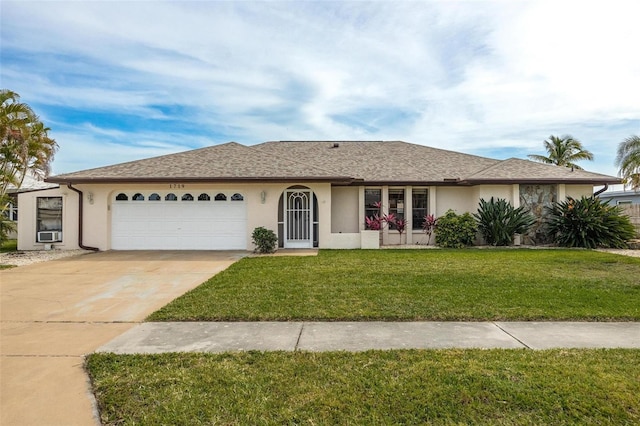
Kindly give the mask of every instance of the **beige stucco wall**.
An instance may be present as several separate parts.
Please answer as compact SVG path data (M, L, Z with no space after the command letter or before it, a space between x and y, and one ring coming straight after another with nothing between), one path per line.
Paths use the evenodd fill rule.
M481 185L476 187L476 194L475 198L476 198L475 204L473 208L470 212L473 213L477 211L479 200L483 199L488 202L493 196L496 199L506 199L509 203L514 204L514 200L519 198L518 192L514 198L513 186L514 185Z
M167 184L122 184L118 185L96 184L79 184L73 186L84 193L84 220L83 245L109 250L111 246L111 205L116 195L122 191L131 195L135 192L143 193L145 197L154 192L162 194L172 192L179 196L188 192L196 196L204 191L213 196L219 192L230 194L237 192L243 194L247 207L247 249L252 250L251 234L256 227L262 226L277 233L278 205L280 195L288 188L296 184L249 184L231 185L225 184L179 183ZM77 248L78 195L65 187L58 189L21 194L21 215L30 215L29 220L22 220L19 226L19 249L24 250L36 250L44 248L44 244L35 243L36 203L36 196L63 196L63 243L56 243L55 247L67 249ZM325 247L331 242L331 186L327 183L301 184L300 185L310 188L318 199L319 236L320 246ZM263 191L265 195L264 202L261 195Z
M456 213L461 214L465 212L475 211L478 201L477 192L477 188L473 187L447 187L441 186L436 188L436 208L435 215L439 217L445 214L450 209L454 210Z
M331 233L358 233L360 225L359 210L358 206L359 198L359 187L345 187L337 186L331 188Z
M560 190L559 193L558 201L562 201L568 196L575 198L580 198L583 196L593 196L593 185L559 185L565 187L565 193L564 197L560 198Z
M85 184L74 186L84 192L84 245L106 250L111 249L111 205L117 193L126 192L131 196L134 192L140 192L147 196L154 191L163 194L173 192L179 196L187 192L196 196L202 192L206 192L213 196L220 191L227 194L238 192L244 195L248 210L247 221L247 249L252 251L251 232L257 227L262 226L277 233L278 227L278 205L281 194L288 188L297 185L292 183L246 184L165 183L161 184L123 184L119 185ZM364 187L332 187L327 183L298 183L314 192L318 200L319 238L319 248L359 248L361 243L359 231L365 227L361 219L364 215ZM36 197L63 196L63 242L53 244L57 249L78 249L78 194L64 186L60 188L19 194L20 219L18 226L18 249L23 250L37 250L45 248L43 243L36 243ZM485 185L473 187L450 187L442 186L429 188L429 213L440 217L450 208L458 213L475 212L480 198L487 200L492 196L507 199L515 206L519 206L518 185ZM594 188L590 185L559 185L558 192L559 201L566 196L579 197L592 194ZM403 238L403 243L425 243L426 239L421 231L408 229ZM383 233L384 244L396 244L400 242L397 232L388 230ZM410 187L405 187L405 208L411 212ZM382 188L383 200L388 196L388 185Z
M76 193L65 187L53 189L29 192L19 194L19 199L18 203L19 207L18 236L18 250L43 250L46 244L36 242L37 233L36 228L36 205L38 197L56 197L61 196L63 201L62 242L53 243L54 248L59 249L78 249L78 197Z

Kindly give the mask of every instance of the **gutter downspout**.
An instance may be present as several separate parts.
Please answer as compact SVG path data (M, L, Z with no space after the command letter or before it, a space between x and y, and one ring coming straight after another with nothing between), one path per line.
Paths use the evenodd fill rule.
M608 188L609 187L607 183L605 183L603 188L602 189L595 192L593 196L595 197L606 191Z
M79 212L78 235L78 244L81 249L95 251L100 251L100 249L95 247L85 246L83 243L83 192L71 186L71 184L67 182L67 187L75 192L79 194Z

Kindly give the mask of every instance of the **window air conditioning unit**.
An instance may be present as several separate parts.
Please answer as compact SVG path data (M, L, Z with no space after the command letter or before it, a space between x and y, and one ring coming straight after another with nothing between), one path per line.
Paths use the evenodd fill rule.
M41 231L37 233L37 241L41 243L47 243L61 241L62 239L62 232L60 231Z

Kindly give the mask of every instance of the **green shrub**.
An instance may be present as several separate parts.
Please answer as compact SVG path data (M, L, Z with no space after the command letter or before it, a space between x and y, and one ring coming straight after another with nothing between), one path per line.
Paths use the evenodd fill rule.
M473 244L477 230L476 221L468 212L458 216L453 210L448 210L444 215L437 219L436 244L441 247L448 248L462 248Z
M253 230L252 236L252 241L256 247L255 251L262 253L274 253L278 239L274 231L267 229L263 227L258 227Z
M511 244L515 233L523 234L528 232L535 220L532 215L524 211L524 207L515 208L504 199L497 199L495 202L492 196L490 202L480 199L478 212L473 214L478 224L478 229L482 235L487 244L498 246L506 246Z
M551 208L547 226L549 236L560 246L592 248L600 247L623 248L627 247L626 242L635 237L635 230L628 217L623 214L620 207L610 205L593 196L587 197L583 196L579 201L568 196L566 201L557 203Z

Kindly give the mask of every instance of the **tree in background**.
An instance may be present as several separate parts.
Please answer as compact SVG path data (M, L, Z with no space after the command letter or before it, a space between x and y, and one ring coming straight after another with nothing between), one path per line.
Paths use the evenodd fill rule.
M583 168L574 163L583 160L593 160L594 157L592 153L584 148L581 142L570 135L566 135L559 137L553 135L543 142L545 148L548 154L547 156L533 154L527 156L532 160L548 164L552 164L581 170Z
M615 165L620 168L618 174L622 177L625 183L629 185L636 191L640 190L640 136L632 135L619 144L617 154Z
M1 214L0 218L4 219L6 211L11 200L7 193L10 184L19 189L27 172L31 173L37 178L45 178L50 173L50 166L58 147L56 141L49 137L48 133L50 129L43 124L35 113L27 104L20 102L20 96L13 91L2 89L0 93L0 204ZM2 220L0 228L0 241L4 240L8 230L6 221Z

